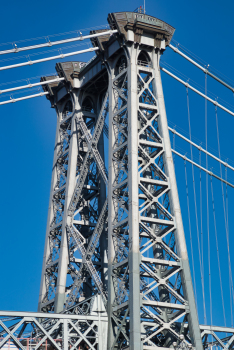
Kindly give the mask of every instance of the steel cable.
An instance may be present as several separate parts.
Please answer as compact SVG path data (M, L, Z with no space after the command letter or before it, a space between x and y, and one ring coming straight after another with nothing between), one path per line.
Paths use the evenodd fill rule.
M65 50L81 46L87 45L90 43L88 42L82 42L82 43L71 45L60 48L56 48L44 51L36 52L25 55L23 55L15 57L11 57L3 59L0 60L0 62L5 62L17 60L25 58L30 59L30 57L42 55L47 54L49 54L53 52L57 52L61 53L61 50Z
M232 271L230 255L229 238L229 232L227 222L227 210L225 207L225 200L223 184L221 181L222 198L223 206L224 218L225 224L225 228L227 244L228 255L229 273L229 281L230 297L231 315L232 313L232 298L234 301L233 286ZM220 147L220 143L219 130L218 122L217 107L215 107L216 124L217 138L218 147L219 157L221 153ZM222 167L220 163L220 175L222 179Z
M233 296L234 295L233 292L233 284L230 283L231 281L230 276L230 272L229 274L229 286L230 292L229 290L230 295L230 299L231 313L231 324L233 328L233 306L232 302ZM228 234L229 232L229 224L228 207L228 197L227 184L226 187L226 212L227 224ZM227 177L227 166L225 169L225 180Z
M194 204L195 208L196 226L197 235L198 245L199 259L201 278L202 287L203 303L204 319L206 319L206 312L205 301L204 282L204 277L202 268L201 251L200 247L199 228L198 218L197 209L196 190L195 180L194 171L194 166L192 163L192 174L193 184ZM190 112L189 101L188 88L186 88L187 96L187 104L188 116L189 132L190 142L191 140L191 123ZM191 143L190 146L191 159L193 162L193 151Z
M4 70L21 67L24 66L31 65L39 63L45 62L56 59L63 59L64 57L68 57L84 53L91 52L98 50L100 49L96 47L95 48L91 48L83 50L73 52L50 57L32 61L31 60L29 61L13 65L5 66L0 67L1 72L3 70Z
M200 95L202 90L203 91L205 90L204 87L199 84L178 70L174 68L174 67L162 60L161 63L160 67L162 71L163 71L184 85L188 85L194 92L194 87L195 87L200 90L199 93ZM217 99L222 102L223 105L229 107L227 108L232 108L234 107L233 104L230 103L224 100L212 92L208 90L207 89L206 95L204 91L202 94L207 96L202 98L207 98L208 100L212 98L213 100L217 100ZM174 72L174 74L173 74L169 71L167 69L163 68L164 66ZM182 78L185 79L187 81L182 82ZM193 83L193 86L190 86L189 83ZM212 102L213 103L217 103L216 101ZM177 77L180 76L181 78L181 79Z
M188 216L189 226L190 239L191 251L192 260L193 276L193 282L195 294L196 306L197 304L197 294L196 290L195 275L194 261L193 250L192 236L191 225L190 210L189 201L189 197L188 184L187 175L186 160L184 160L185 174L186 191L187 199Z
M40 79L42 76L41 74L40 76L39 76L28 78L21 79L9 82L6 82L0 83L0 86L11 84L19 83L22 82L26 81L30 82L30 80L36 79ZM46 76L44 77L51 76L57 76L57 71L56 73L54 72L49 74L44 74L43 76Z
M25 97L29 95L24 96L25 92L28 93L25 91L13 91L15 92L3 93L5 94L1 96L0 94L0 97L4 97L4 98L8 96L9 96L13 99L15 95L19 95L22 94L22 97ZM37 92L35 91L43 92L42 88L40 85L39 87L35 87L30 89L30 92ZM7 101L0 101L2 103Z
M175 133L173 133L173 149L175 149ZM173 153L173 157L174 167L175 165L175 158L176 158L174 154Z
M81 32L92 30L103 28L109 28L109 25L105 24L105 25L96 26L88 28L80 29L72 31L61 33L49 35L45 35L40 37L33 38L20 40L8 42L6 43L0 43L0 46L9 45L11 45L17 43L29 42L35 40L49 39L49 38L65 35L67 35L80 32L83 31Z
M206 175L206 193L207 213L207 228L208 248L208 262L209 282L209 291L210 311L210 323L212 327L212 303L211 284L211 272L210 253L210 241L209 222L209 199L208 176L208 172ZM206 146L206 150L207 152L208 142L208 130L207 111L207 101L205 98L205 132ZM205 93L207 96L207 74L205 74ZM208 168L208 156L206 153L206 168Z
M219 77L225 80L225 81L234 85L234 81L230 79L230 77L225 76L223 73L212 67L212 69L211 70L211 66L205 61L188 49L186 48L175 40L175 39L172 38L171 42L178 48L179 47L182 52L189 54L187 55L196 61L200 64L207 68L208 66L210 72L214 72Z
M214 224L215 234L216 244L217 258L218 262L219 276L221 292L222 304L224 320L225 328L226 326L226 321L225 310L223 293L222 282L221 269L220 264L219 249L218 245L217 228L216 222L215 207L214 198L213 187L212 176L210 176L211 191L212 199L213 214Z
M178 130L186 136L189 137L189 133L184 129L174 124L172 121L168 120L168 123L171 128L175 129L175 128ZM194 142L201 145L205 143L206 142L201 141L201 140L194 136L192 136L192 138L193 142ZM209 152L213 152L212 153L217 155L218 158L218 154L217 149L214 149L214 148L209 146ZM228 158L229 164L233 166L234 168L234 161ZM221 159L227 157L223 154L221 154ZM171 131L173 130L168 129Z
M176 53L177 53L191 63L208 75L210 76L224 86L232 91L234 91L234 87L218 77L218 76L214 74L208 69L209 65L204 67L197 62L193 59L184 53L176 47L172 46L174 45L169 44L169 47Z
M203 209L202 202L202 172L200 167L200 220L201 238L201 255L202 265L203 283L203 287L204 285L204 256L203 251L204 253L203 240L203 220L202 207ZM205 300L205 296L204 294L203 301L203 308L205 312L204 313L204 323L206 323L206 311ZM201 167L201 150L199 153L199 163Z

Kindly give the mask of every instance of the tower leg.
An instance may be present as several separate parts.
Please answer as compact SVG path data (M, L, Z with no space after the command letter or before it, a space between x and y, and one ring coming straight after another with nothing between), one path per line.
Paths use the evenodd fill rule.
M141 337L140 306L141 306L140 283L140 268L139 223L138 174L138 136L137 138L138 130L137 115L138 113L137 108L138 104L137 87L137 51L133 46L129 49L130 53L128 68L128 167L128 182L129 198L128 202L129 208L128 220L129 226L129 255L128 259L129 263L129 295L132 295L129 299L130 323L130 350L142 350Z
M108 350L126 348L133 350L162 347L170 348L174 342L181 342L180 334L184 334L185 342L201 350L202 344L190 272L172 155L167 123L159 66L160 50L148 49L143 50L134 44L128 44L114 60L108 62L111 72L109 92L112 96L109 117L109 191L108 195L109 219L109 254L108 258L109 282L108 318L109 322L108 339ZM184 333L183 323L188 322L188 333ZM146 60L142 62L142 56Z
M69 149L69 154L67 176L66 187L65 191L66 195L65 196L64 211L62 227L62 233L60 250L59 263L58 275L57 280L57 286L55 296L55 307L54 311L57 313L62 312L64 308L66 287L67 275L69 259L68 254L68 243L66 230L66 226L72 223L72 219L68 214L68 208L72 197L76 182L76 171L78 150L77 145L77 136L76 117L75 113L71 122L71 133ZM78 101L75 98L75 104L74 109L79 110L80 108Z
M170 195L171 211L175 218L176 224L176 230L175 237L177 245L178 253L181 259L182 265L182 270L181 275L185 299L188 301L189 308L188 321L190 328L190 332L193 346L197 349L203 349L195 300L188 258L187 248L186 244L184 231L181 210L180 206L176 180L170 140L165 105L160 71L159 60L159 53L153 55L153 63L155 75L155 81L160 117L158 121L160 133L164 142L164 157L165 171L170 180Z
M42 309L43 299L46 299L47 295L47 289L46 285L49 283L48 278L46 275L46 269L47 261L49 257L50 253L50 225L53 218L54 211L53 210L53 201L52 203L54 189L56 185L57 179L57 171L56 167L58 151L59 151L60 139L60 125L62 114L57 111L57 123L55 141L54 153L53 164L52 176L50 193L49 204L47 223L45 243L43 259L42 273L41 280L39 298L38 309L39 313Z

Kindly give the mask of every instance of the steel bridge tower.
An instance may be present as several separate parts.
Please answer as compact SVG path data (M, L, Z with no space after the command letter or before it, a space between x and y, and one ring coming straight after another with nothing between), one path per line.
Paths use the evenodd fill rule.
M161 55L169 44L175 29L157 18L140 13L122 12L108 14L108 23L117 33L91 39L93 46L98 48L95 58L86 64L79 62L60 63L55 66L59 76L66 78L63 82L45 85L45 90L49 92L48 98L57 114L57 125L45 246L38 311L92 316L95 311L102 317L108 314L108 323L104 320L98 331L101 335L98 349L128 349L135 350L169 348L179 346L194 347L198 350L203 349L194 296L172 155L159 64ZM96 349L95 345L87 340L89 348ZM89 339L90 326L84 335ZM43 81L52 77L43 77ZM104 146L108 141L109 147Z

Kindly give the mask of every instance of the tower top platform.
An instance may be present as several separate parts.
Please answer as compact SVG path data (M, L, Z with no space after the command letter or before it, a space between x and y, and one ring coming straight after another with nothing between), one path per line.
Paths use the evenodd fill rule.
M123 46L139 46L140 49L150 52L154 50L163 52L169 44L176 29L163 21L155 17L140 13L132 12L118 12L114 13L109 13L107 19L111 29L118 31L112 35L105 29L99 29L91 31L90 34L96 34L106 32L106 34L96 37L90 38L93 47L98 48L95 55L90 61L86 63L78 61L61 62L56 64L56 70L60 78L64 76L65 80L61 82L57 82L43 86L43 90L50 93L45 97L51 102L52 108L58 102L63 100L63 98L73 88L85 88L87 92L95 93L103 89L108 80L108 76L105 65L105 61L109 59L113 60L119 53ZM40 81L46 81L53 77L42 77Z
M166 44L168 46L175 31L175 28L174 28L165 22L155 17L140 13L130 12L118 12L116 13L112 13L108 14L108 18L107 19L111 29L117 29L127 40L128 38L127 31L132 30L135 34L134 42L140 43L140 36L145 35L149 35L155 39L155 46L158 46L156 41L164 39Z

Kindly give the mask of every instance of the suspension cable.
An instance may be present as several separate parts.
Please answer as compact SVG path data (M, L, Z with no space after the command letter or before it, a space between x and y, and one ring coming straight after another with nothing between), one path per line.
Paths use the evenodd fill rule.
M190 237L191 253L192 259L193 277L193 281L195 293L196 306L197 304L197 294L196 290L195 275L194 261L193 250L192 236L191 225L190 211L189 200L188 184L187 175L186 160L184 160L185 176L186 187L187 203L188 213L189 229Z
M9 103L13 103L24 100L29 99L36 97L39 97L49 94L49 92L42 92L37 94L31 95L27 95L27 96L15 99L11 99L8 101L6 101L0 102L0 105L9 104Z
M40 76L33 77L20 79L18 80L7 82L0 83L0 86L12 84L19 83L26 81L30 81L34 79L39 79L41 78L41 74ZM57 73L54 72L49 74L45 74L42 76L57 76Z
M192 86L205 94L205 89L204 85L205 84L201 85L186 75L181 71L175 68L163 60L163 59L159 62L161 62L161 67L162 67L169 70L172 74L174 74L181 79L187 82L191 82L190 83ZM230 103L217 96L217 94L209 90L207 90L207 95L215 100L218 98L220 102L220 104L222 104L226 107L232 109L233 105L233 104ZM234 94L233 92L233 96L234 98Z
M0 51L0 55L14 53L18 53L16 52L31 50L40 48L45 47L49 47L66 43L77 41L83 41L83 40L101 36L111 34L116 33L119 31L117 30L109 30L107 31L90 35L83 36L67 39L56 41L50 41L46 43L42 44L35 45L23 47L19 47L19 49L17 46L13 49L8 50Z
M25 93L24 92L20 90L21 91L17 91L12 93L11 92L4 94L4 98L8 96L10 96L10 99L12 99L17 95L26 96L21 94ZM40 87L32 87L30 92L34 93L35 92L43 92L42 87L38 86ZM5 102L4 100L3 102Z
M67 57L84 53L89 52L91 52L99 50L98 46L94 48L91 48L74 52L73 52L66 54L62 54L55 56L50 57L37 60L31 61L30 59L30 61L18 64L1 67L0 66L0 71L19 67L23 66L32 65L38 63L44 62L57 59L62 59L65 57Z
M204 262L203 249L204 251L203 244L203 223L202 206L202 172L200 168L200 220L201 238L201 254L202 266L203 284L204 287ZM205 296L204 294L203 300L204 318L204 324L206 324L207 320L206 313ZM201 151L199 151L199 163L201 167Z
M178 47L180 47L180 49L181 51L186 53L187 54L193 59L201 65L202 65L205 67L209 67L210 72L210 66L207 62L197 55L193 53L193 52L186 48L175 40L175 39L172 38L171 42ZM230 81L230 85L234 85L234 81L231 80L230 77L225 76L225 75L216 69L212 68L212 70L218 77L222 77L222 79L226 81L228 80Z
M211 176L212 176L226 184L231 187L234 188L234 185L231 183L218 176L211 171L210 171L196 163L188 158L184 155L180 154L180 153L173 149L171 149L173 153L174 153L180 157L194 165L205 172Z
M204 94L200 92L200 91L196 89L186 82L176 76L164 68L162 67L160 67L162 71L166 73L182 84L198 94L199 95L201 96L215 105L228 113L233 116L234 116L234 112L231 111L222 105L220 104L216 101L207 96L207 94Z
M217 258L218 262L219 276L221 292L222 304L224 320L225 328L226 326L226 322L225 311L224 300L223 293L222 282L221 269L220 264L219 249L218 245L217 228L216 221L215 208L214 195L213 190L213 186L212 177L210 177L211 190L212 200L213 214L214 224L215 234L216 244Z
M209 222L209 201L208 182L208 172L206 175L206 192L207 212L207 227L208 247L208 263L209 281L209 285L210 313L210 323L212 327L212 303L211 284L211 272L210 245L210 241ZM207 152L208 142L208 129L207 110L207 99L205 99L205 134L206 146L206 150ZM207 73L205 76L205 95L207 95ZM206 153L206 168L208 168L208 156Z
M232 303L233 295L232 290L233 292L233 286L232 271L230 255L229 240L229 231L227 221L227 208L225 208L225 200L223 184L221 181L222 198L223 206L224 218L225 224L225 228L227 244L228 255L229 273L229 285L231 300L230 298L231 310L231 314L232 312ZM219 155L221 154L220 143L219 130L218 123L217 106L215 109L216 123L217 139L218 147L218 151ZM220 175L222 178L222 167L220 163Z
M182 52L177 48L170 44L169 45L169 46L172 50L180 55L193 64L204 72L229 89L234 92L234 87L232 86L231 86L222 80L212 73L206 68L203 67L195 61L193 60Z
M206 318L205 298L204 285L204 278L202 269L201 252L200 246L199 229L198 218L197 209L196 190L195 182L194 169L194 164L192 164L192 172L193 186L194 202L195 210L196 226L198 245L199 259L201 278L202 287L203 301L203 305L204 317ZM189 131L190 141L191 139L191 127L190 112L189 101L188 88L186 88L187 98L188 121L189 127ZM193 154L192 145L190 142L190 149L191 159L193 162Z
M43 51L35 52L29 54L25 54L20 56L15 56L7 58L1 59L0 62L5 62L14 61L22 59L28 59L32 57L47 54L51 55L52 52L61 52L62 54L62 50L66 50L75 48L79 47L84 46L90 45L90 42L89 42L85 41L87 42L78 43L71 45L67 45L61 48L61 47L47 50ZM89 49L92 46L88 46Z
M183 128L178 126L174 123L168 119L168 124L171 125L170 130L172 132L175 130L176 133L179 129L182 134L177 133L178 137L180 135L183 137L188 138L184 141L188 141L186 142L190 143L189 137L189 133L184 129ZM192 139L194 139L195 146L194 144L194 146L200 150L200 146L205 143L200 139L192 135ZM221 155L222 159L226 158L223 165L226 166L226 162L228 161L230 166L232 162L233 164L233 170L234 168L234 161L228 158L227 157L226 155L222 154ZM217 152L217 156L218 158L218 153L217 149L210 146L209 145L209 149L213 151L212 155L214 155L216 151ZM201 147L204 152L205 154L205 149ZM176 126L176 131L175 129ZM56 75L55 73L54 75Z
M175 133L173 133L173 149L175 149ZM174 167L175 165L175 158L177 157L173 156L173 157Z
M220 163L227 167L233 171L234 171L234 167L233 167L225 162L220 159L222 158L219 158L212 154L213 153L208 152L203 148L190 140L178 132L174 129L168 126L168 128L172 133L177 135L182 139L189 143L195 147L200 151L208 155ZM173 148L175 148L174 146ZM219 156L221 157L221 155Z
M26 85L13 88L2 90L0 90L0 94L10 92L19 90L23 89L30 88L37 86L39 86L52 83L55 82L57 82L65 80L65 78L61 78L57 77L57 78L51 80L39 82L39 83L30 84Z
M230 299L231 317L231 324L233 328L233 304L232 300L234 301L233 284L231 283L232 281L230 277L230 274L232 277L229 270L229 287ZM226 213L227 223L228 237L229 235L229 224L228 207L228 197L227 184L226 187ZM227 179L227 168L225 168L225 179Z
M230 254L229 245L229 230L227 220L227 208L225 208L225 203L224 192L223 183L221 182L222 195L223 205L224 220L225 224L226 237L227 241L228 257L228 263L229 281L229 285L230 293L232 294L231 292L233 289L232 270ZM220 145L219 130L218 119L217 106L215 109L216 128L217 134L217 138L218 148L219 156L221 153ZM222 178L222 167L220 163L220 175ZM230 302L232 304L233 294ZM232 306L231 307L231 314L232 312Z
M108 24L103 25L95 26L87 28L82 28L75 30L67 32L59 33L55 34L43 35L45 36L31 38L18 40L13 42L12 41L3 43L0 43L0 46L12 45L14 43L20 43L33 41L38 40L47 39L60 36L73 34L77 33L77 34L81 32L93 30L103 28L108 28ZM105 29L107 30L109 29Z

